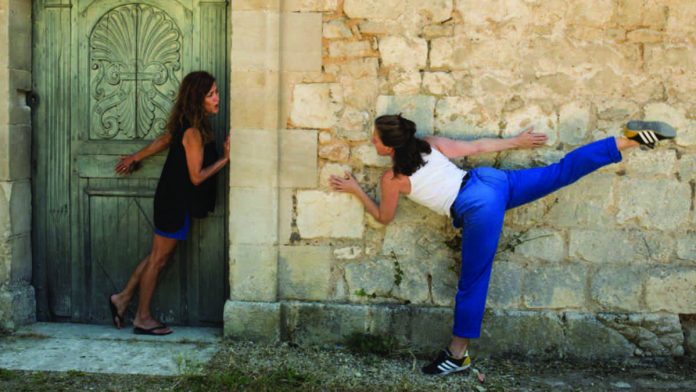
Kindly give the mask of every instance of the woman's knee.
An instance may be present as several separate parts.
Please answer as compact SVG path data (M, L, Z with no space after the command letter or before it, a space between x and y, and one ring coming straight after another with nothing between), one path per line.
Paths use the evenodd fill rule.
M147 263L151 265L151 266L159 270L165 267L170 258L170 254L155 253L151 253Z

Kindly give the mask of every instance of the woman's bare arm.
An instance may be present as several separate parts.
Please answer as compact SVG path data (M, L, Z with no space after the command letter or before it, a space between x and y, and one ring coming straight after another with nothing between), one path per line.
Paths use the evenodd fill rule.
M127 175L133 171L134 165L140 162L150 156L158 153L166 149L169 145L171 141L171 134L168 132L154 139L152 142L142 149L135 153L127 156L122 156L116 164L114 169L118 175Z
M202 136L198 129L190 128L185 131L182 141L186 155L187 166L191 182L196 186L200 184L223 168L229 161L229 156L230 142L228 137L225 143L223 157L219 159L214 163L206 167L203 167L204 148Z
M332 189L342 192L350 193L358 197L366 209L368 213L374 217L377 221L383 224L387 224L391 222L395 216L399 195L402 191L404 187L404 181L408 181L402 176L394 176L392 170L389 170L383 174L381 181L381 195L379 204L372 200L362 188L355 178L348 172L342 177L332 175L329 180Z
M495 152L517 148L535 148L544 145L547 139L546 135L534 132L532 127L526 129L515 137L504 139L498 139L486 138L470 141L456 140L443 137L431 136L426 137L425 140L449 158L456 158L491 152Z

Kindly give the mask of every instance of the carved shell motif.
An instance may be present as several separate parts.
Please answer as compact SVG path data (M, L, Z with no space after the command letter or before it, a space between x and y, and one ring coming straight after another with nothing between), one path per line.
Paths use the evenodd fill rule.
M169 109L175 97L181 76L182 33L173 20L161 9L145 5L131 4L112 9L97 22L90 36L89 47L90 53L91 139L150 139L164 129Z

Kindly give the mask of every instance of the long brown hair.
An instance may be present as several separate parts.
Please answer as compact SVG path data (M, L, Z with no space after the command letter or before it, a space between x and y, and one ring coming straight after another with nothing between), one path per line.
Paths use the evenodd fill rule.
M382 115L375 120L375 127L383 144L390 147L394 148L393 165L393 170L394 174L401 174L410 176L426 163L421 155L423 153L429 154L431 150L429 143L415 136L416 130L416 126L414 122L399 115Z
M176 99L172 107L166 127L167 131L173 134L188 122L189 126L199 130L205 143L214 139L214 137L208 116L204 109L203 103L206 96L215 82L215 78L209 73L205 71L197 71L189 73L185 76L180 85Z

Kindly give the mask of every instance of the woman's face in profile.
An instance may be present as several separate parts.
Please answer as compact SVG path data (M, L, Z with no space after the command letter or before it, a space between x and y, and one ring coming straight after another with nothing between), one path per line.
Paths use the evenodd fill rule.
M375 148L378 155L383 156L392 156L393 148L384 145L380 138L379 133L375 127L373 130L371 141Z
M206 95L203 102L204 109L207 114L217 114L219 110L219 95L216 84L214 82L211 88Z

